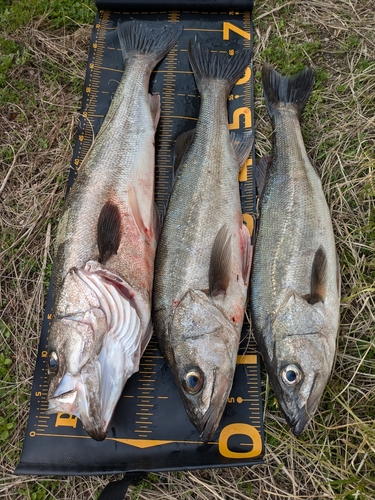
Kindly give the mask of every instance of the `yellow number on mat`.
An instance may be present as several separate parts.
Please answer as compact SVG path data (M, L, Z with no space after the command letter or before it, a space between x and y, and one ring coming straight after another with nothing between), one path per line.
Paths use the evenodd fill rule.
M236 85L238 85L246 83L250 80L251 75L251 71L250 67L247 67L245 71L245 73L244 77L243 77L236 82Z
M252 115L251 110L247 107L241 107L236 109L233 113L233 122L229 124L229 130L233 130L240 129L240 116L244 116L245 124L245 128L250 128L252 125Z
M219 437L219 451L221 455L227 458L242 459L255 457L260 455L262 451L262 440L260 434L256 428L248 424L239 423L235 423L226 426L222 430ZM229 438L236 435L241 435L248 436L252 441L253 445L251 451L239 452L231 451L228 446Z
M71 427L76 428L78 418L75 416L65 413L58 413L56 417L55 427L60 427L62 426L67 427Z
M224 22L223 25L223 39L225 40L229 40L230 36L230 30L238 34L247 40L250 40L250 33L249 33L242 29L229 22Z

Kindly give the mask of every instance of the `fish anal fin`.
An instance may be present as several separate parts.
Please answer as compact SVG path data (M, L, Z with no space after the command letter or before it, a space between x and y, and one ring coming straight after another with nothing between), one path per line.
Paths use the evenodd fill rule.
M154 128L156 130L160 117L161 111L160 100L160 96L158 95L153 95L149 94L149 105L153 122Z
M231 238L226 224L224 224L216 235L212 249L209 270L209 292L211 296L216 296L221 294L225 294L229 284L230 278L231 250Z
M310 296L306 299L312 305L318 302L324 302L326 296L327 274L327 257L324 248L320 245L315 254L312 266L311 275L311 291Z
M100 262L105 263L112 255L116 254L120 244L122 232L121 214L117 205L111 201L107 201L102 208L98 219L97 232L97 241L100 257Z
M239 169L240 171L245 162L248 158L252 150L254 141L254 135L252 130L248 131L242 132L235 132L233 130L230 134L233 148L238 162Z

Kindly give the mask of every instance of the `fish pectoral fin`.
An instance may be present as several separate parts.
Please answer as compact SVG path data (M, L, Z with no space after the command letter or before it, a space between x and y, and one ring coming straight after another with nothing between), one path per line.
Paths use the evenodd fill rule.
M310 295L304 297L312 306L318 302L324 302L326 296L327 274L327 257L324 248L320 245L315 254L312 266L311 275L311 290Z
M248 285L251 266L253 255L253 246L251 240L251 236L247 227L244 223L243 223L240 231L241 247L243 249L242 260L242 275L245 287Z
M176 138L173 154L174 178L176 177L177 173L183 157L188 148L192 142L195 134L195 128L183 133Z
M255 168L253 169L254 173L255 182L259 198L261 198L265 187L268 173L271 163L272 159L271 155L266 155L256 159Z
M121 214L117 205L109 201L107 201L102 208L98 219L97 232L97 241L100 257L100 262L104 264L112 255L116 254L120 244L122 231Z
M153 122L154 128L156 131L160 117L161 111L160 100L160 96L158 95L153 95L149 94L149 105Z
M216 235L212 249L209 270L209 292L211 296L216 296L220 294L225 294L229 284L230 279L231 251L231 239L227 225L225 223Z
M236 132L232 131L230 134L233 148L238 162L239 169L240 171L245 162L248 158L251 152L253 146L254 140L254 135L252 130L250 131L240 132Z

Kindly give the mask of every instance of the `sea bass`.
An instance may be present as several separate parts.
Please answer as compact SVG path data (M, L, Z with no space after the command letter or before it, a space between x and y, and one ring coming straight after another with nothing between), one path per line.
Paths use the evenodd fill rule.
M302 432L317 408L331 371L334 359L339 321L340 291L340 276L331 218L319 176L308 158L301 133L299 118L314 83L314 71L309 68L289 77L282 76L266 63L262 71L262 79L266 103L273 127L273 143L272 162L267 172L265 182L258 180L262 192L260 206L260 221L255 248L250 290L253 329L260 351L263 356L273 389L286 419L294 434L298 435Z
M188 53L201 99L199 117L195 131L183 135L178 139L176 156L181 158L159 242L155 264L154 293L154 312L155 330L162 350L173 374L189 418L201 433L202 438L205 442L211 439L221 419L232 384L246 302L252 249L249 231L242 221L238 176L240 167L249 155L253 143L251 132L231 136L228 130L227 98L231 89L252 60L250 51L240 51L233 56L210 51L197 41L189 44ZM184 154L179 153L184 144L189 144Z
M182 29L176 25L151 27L141 21L119 23L117 31L125 64L124 72L104 121L91 149L79 169L78 175L67 200L56 238L56 254L53 271L53 317L48 343L48 370L50 378L48 393L49 413L64 412L79 416L89 436L97 440L105 439L115 407L128 378L139 369L139 360L152 334L151 308L154 262L158 232L158 216L154 201L154 136L160 113L160 97L149 95L148 90L151 73L156 64L166 55L179 38Z

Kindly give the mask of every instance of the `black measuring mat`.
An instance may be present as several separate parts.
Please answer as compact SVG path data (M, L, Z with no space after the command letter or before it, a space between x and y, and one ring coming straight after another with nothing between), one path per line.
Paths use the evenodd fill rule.
M79 419L67 414L47 415L47 341L51 318L52 300L49 291L31 395L30 413L20 462L16 469L15 474L76 475L118 473L130 471L155 471L249 465L262 462L264 444L260 386L260 366L255 344L249 340L249 323L245 320L233 386L221 423L212 440L205 444L188 418L168 367L160 352L155 335L151 340L141 360L140 371L132 376L127 383L112 419L107 439L98 443L87 435ZM124 11L118 2L111 1L112 10L99 10L94 25L88 61L81 115L72 162L72 168L68 186L73 183L76 171L91 146L93 136L99 129L123 72L123 63L116 30L118 20L135 19L168 23L182 23L184 31L178 43L155 69L151 77L150 90L153 94L160 94L162 111L156 138L156 201L161 215L164 210L171 187L173 168L173 143L181 133L194 127L199 112L199 96L187 56L188 40L196 36L213 50L230 51L252 47L251 2L232 2L243 7L242 11L230 10L215 2L216 10L209 10L205 1L205 12L194 10L163 10L153 3L152 12L147 10L143 2L136 2L140 11ZM231 92L228 102L229 129L234 130L253 129L253 89L252 70L250 66ZM244 221L251 230L255 201L254 188L251 168L254 157L254 153L240 173L240 187ZM174 8L180 8L177 2L173 2ZM203 2L192 2L193 6ZM100 7L106 2L98 2Z

